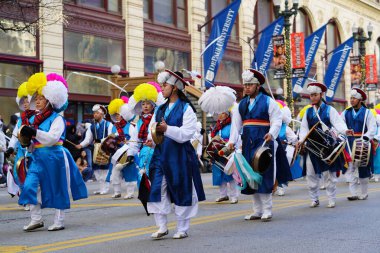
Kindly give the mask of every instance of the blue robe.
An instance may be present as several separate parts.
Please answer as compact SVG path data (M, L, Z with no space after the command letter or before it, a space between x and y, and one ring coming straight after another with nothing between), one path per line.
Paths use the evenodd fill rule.
M17 141L17 151L16 155L14 159L13 172L13 176L15 183L19 186L20 190L22 190L23 184L20 182L17 169L17 162L24 157L27 150L27 149L22 147L19 141ZM20 117L17 123L18 130L19 128L20 130L22 122L21 117ZM27 168L29 167L30 163L30 159L29 159L31 155L30 153L27 153L28 161L27 162Z
M221 183L227 182L231 182L233 179L232 175L226 175L223 171L224 168L221 168L214 163L212 165L212 173L213 185L215 186L219 186L223 184ZM228 140L230 136L231 124L228 125L223 127L217 134L219 137L220 135L223 140Z
M328 165L324 162L321 159L311 152L306 152L304 162L304 166L303 175L306 175L306 158L308 153L310 155L310 159L312 163L314 168L315 174L320 174L325 171L336 172L343 169L344 165L344 159L341 155L330 165ZM332 126L330 119L330 107L332 106L322 103L318 111L321 120L327 127L331 128ZM313 107L307 108L306 115L309 129L319 122L318 118Z
M293 179L291 172L289 163L286 154L286 144L282 144L282 142L287 140L286 135L286 130L287 124L283 123L278 137L276 140L278 144L278 146L276 152L276 179L280 187L282 185L287 185L289 181L292 181Z
M22 192L19 199L19 204L22 205L30 204L37 205L37 196L38 186L41 186L41 199L42 201L41 208L70 209L70 201L67 181L65 155L66 155L69 168L70 180L70 187L73 200L77 200L87 198L87 189L77 166L68 150L61 145L66 136L64 131L60 139L62 141L53 146L48 146L36 147L31 156L31 162ZM50 130L51 125L56 118L61 117L58 113L54 112L39 125L38 129L47 132ZM34 115L29 122L33 123L34 119ZM34 144L37 145L37 140L33 139Z
M352 129L356 133L362 133L365 115L368 109L363 106L362 106L356 114L354 117L354 110L352 107L346 110L344 115L345 119L348 129ZM371 176L371 166L373 158L372 152L371 151L370 157L370 161L366 167L359 167L359 178L367 178ZM355 138L359 138L361 137L348 136L347 137L350 147L353 147L353 143ZM364 134L368 130L366 125L365 123ZM371 113L370 111L367 113Z
M192 198L193 182L199 201L205 200L205 196L199 168L197 156L193 147L189 140L184 143L179 143L165 136L163 143L156 145L151 161L149 170L151 185L151 190L148 202L161 202L161 190L162 180L165 175L167 183L167 188L171 201L178 206L192 206ZM172 107L170 112L165 119L166 123L171 126L181 127L183 122L183 116L189 104L179 98ZM156 121L160 122L163 117L168 106L168 103L163 104L165 105L160 106L156 112Z
M264 136L269 132L270 126L254 125L246 125L248 126L243 126L242 141L243 146L242 151L243 155L250 164L257 149L262 146L264 140ZM269 122L269 114L268 112L269 108L270 98L262 93L260 92L256 98L254 102L255 104L251 110L249 110L250 99L248 96L242 99L239 104L239 112L243 121L248 120L264 120ZM273 157L269 169L262 175L263 179L257 191L248 186L240 193L250 195L256 193L264 193L268 194L272 192L274 184L274 155ZM272 151L272 154L274 154L274 143L275 142L271 141L267 144Z

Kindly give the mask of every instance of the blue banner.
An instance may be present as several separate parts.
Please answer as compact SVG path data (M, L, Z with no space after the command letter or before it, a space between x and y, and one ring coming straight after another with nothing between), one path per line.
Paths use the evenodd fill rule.
M324 82L327 87L326 98L327 102L331 102L333 99L344 69L346 63L351 50L353 46L354 39L352 37L333 50L329 65L328 66L324 80Z
M205 77L205 84L206 88L212 87L215 79L220 62L222 59L225 49L227 45L232 28L236 19L241 2L241 0L238 0L233 2L224 9L217 14L214 18L212 28L207 45L203 53L204 53L203 59L204 63Z
M326 25L324 25L305 39L305 73L304 77L294 78L292 78L293 92L293 97L296 96L296 93L301 93L303 89L303 87L310 71L313 62L320 43L326 29Z
M253 69L257 70L264 74L265 74L268 69L273 58L273 48L272 37L275 36L280 35L282 32L284 24L284 19L285 18L281 17L274 21L261 32L261 37L255 52L254 58L251 65Z

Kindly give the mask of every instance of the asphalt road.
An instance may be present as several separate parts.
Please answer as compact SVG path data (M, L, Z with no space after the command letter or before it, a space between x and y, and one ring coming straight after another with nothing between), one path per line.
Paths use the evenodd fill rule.
M313 209L309 208L310 203L304 179L290 184L284 197L274 197L273 221L265 223L260 221L244 221L244 215L251 213L252 203L250 196L240 195L238 204L232 205L227 202L218 204L213 201L218 195L218 188L211 187L211 174L202 174L207 200L200 204L198 216L192 220L188 238L181 240L171 239L175 231L175 219L174 214L169 215L169 235L163 240L152 240L149 235L156 231L153 216L147 216L142 206L138 200L111 199L111 194L102 196L91 195L95 188L95 183L87 183L90 194L89 199L73 202L71 209L66 212L65 231L47 232L47 227L53 222L54 210L49 209L43 210L45 228L29 233L22 231L22 227L29 223L29 213L18 206L15 198L11 199L4 189L0 189L0 252L144 252L257 252L315 252L354 253L363 252L380 253L380 183L370 183L369 198L364 201L347 202L348 186L341 177L338 184L337 205L332 209L326 208L327 202L325 191L321 192L321 206Z

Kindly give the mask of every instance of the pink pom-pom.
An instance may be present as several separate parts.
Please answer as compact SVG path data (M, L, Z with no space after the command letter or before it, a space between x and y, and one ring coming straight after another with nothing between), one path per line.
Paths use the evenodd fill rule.
M380 109L375 109L376 113L380 115Z
M125 96L122 96L121 99L127 104L129 102L129 98Z
M67 90L68 90L68 85L65 79L65 78L60 75L56 73L51 73L46 76L48 82L49 81L59 81L63 83Z
M158 93L162 92L162 90L159 84L155 82L149 82L147 83L153 85L156 89Z
M283 107L286 107L286 103L284 101L280 100L276 100L276 102L280 103Z

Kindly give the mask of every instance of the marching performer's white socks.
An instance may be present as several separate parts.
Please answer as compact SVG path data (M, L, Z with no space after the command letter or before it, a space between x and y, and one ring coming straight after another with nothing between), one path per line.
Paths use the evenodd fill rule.
M121 188L121 184L119 184L113 183L112 186L113 184L113 189L115 194L121 194L121 190L122 190Z
M315 174L314 168L311 161L309 154L307 157L306 164L307 171L306 173L306 177L308 188L310 199L313 201L317 201L319 198L319 184L320 180L319 176Z
M55 213L54 224L58 226L64 226L64 221L65 215L64 210L56 209L55 208Z
M30 207L31 219L33 223L40 223L38 222L42 221L42 214L41 207L40 203L37 203L37 205L30 204Z
M186 219L182 220L177 220L177 232L183 232L187 233L189 229L190 223L190 219Z
M361 196L366 196L368 193L368 188L369 178L359 178L360 185L361 191Z
M155 213L154 215L156 226L159 227L159 231L158 232L162 233L167 231L168 230L167 227L167 215Z
M253 199L253 211L255 215L260 216L263 214L263 208L259 194L254 194L252 195Z

